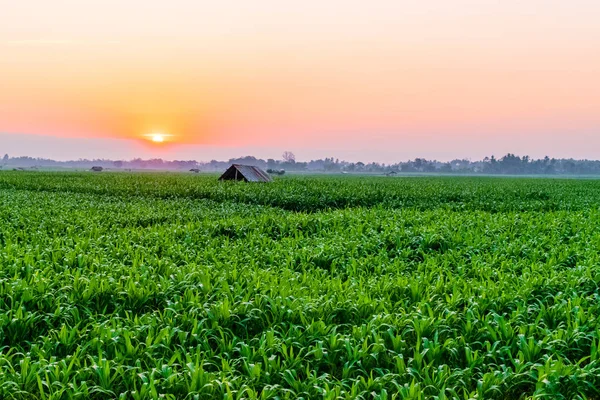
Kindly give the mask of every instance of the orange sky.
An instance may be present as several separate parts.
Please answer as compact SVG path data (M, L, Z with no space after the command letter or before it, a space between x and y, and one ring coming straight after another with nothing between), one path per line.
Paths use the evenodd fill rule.
M252 151L258 156L278 158L283 150L294 150L300 158L336 156L340 158L391 161L422 156L439 158L476 157L508 151L551 156L593 157L590 148L600 148L600 5L595 1L531 0L527 2L470 0L442 1L365 1L293 2L265 0L259 2L143 1L87 1L61 0L42 2L29 0L3 5L0 29L0 135L13 137L8 150L14 153L54 156L51 146L36 147L36 134L61 138L61 158L70 149L74 159L93 142L119 140L121 154L208 158L214 154L236 156ZM170 145L142 146L151 132L168 133ZM27 146L13 136L30 137ZM110 157L104 149L97 157Z

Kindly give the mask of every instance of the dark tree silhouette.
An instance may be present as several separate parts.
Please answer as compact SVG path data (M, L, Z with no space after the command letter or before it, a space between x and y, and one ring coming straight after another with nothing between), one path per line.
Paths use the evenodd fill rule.
M296 157L293 153L289 151L285 151L282 156L283 160L286 162L291 163L295 163L296 159Z

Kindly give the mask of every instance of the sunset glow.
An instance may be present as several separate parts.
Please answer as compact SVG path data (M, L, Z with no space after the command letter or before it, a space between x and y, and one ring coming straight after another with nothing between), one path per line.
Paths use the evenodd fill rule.
M423 2L379 0L372 3L350 0L291 2L200 2L188 0L169 2L63 0L59 2L12 1L2 6L3 21L0 25L0 135L42 135L69 139L75 158L87 139L121 140L125 154L177 157L214 157L215 151L226 156L252 154L264 157L278 157L283 150L294 150L300 158L336 156L344 159L390 161L421 156L448 159L454 157L478 157L510 151L535 156L593 157L591 149L600 148L600 18L600 3L588 0L563 1L493 2L469 0ZM51 157L50 147L16 146L2 151ZM151 134L157 128L177 135L140 138L141 132ZM149 141L157 144L168 142L170 146L138 147Z
M161 143L165 141L165 135L158 133L156 133L151 135L151 140L156 143Z

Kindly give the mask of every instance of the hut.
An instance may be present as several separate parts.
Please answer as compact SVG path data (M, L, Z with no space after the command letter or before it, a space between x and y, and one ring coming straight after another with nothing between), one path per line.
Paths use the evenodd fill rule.
M200 172L200 169L196 168L193 168L189 170L189 172L198 173Z
M91 171L95 172L99 172L103 171L103 167L99 166L93 166L91 169Z
M237 164L232 164L222 175L218 180L232 180L250 182L271 182L272 180L268 174L258 167L254 166L245 165Z

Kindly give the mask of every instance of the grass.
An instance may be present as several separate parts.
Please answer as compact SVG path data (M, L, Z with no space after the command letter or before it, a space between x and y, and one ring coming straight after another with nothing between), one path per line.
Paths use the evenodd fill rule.
M434 399L597 398L600 385L599 316L600 180L450 177L404 178L351 177L286 177L268 185L218 183L214 176L169 174L1 172L0 185L0 397L17 399L124 398L129 399L294 398Z

